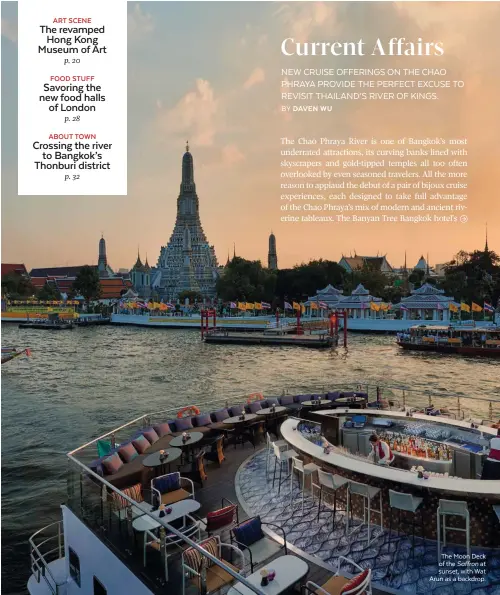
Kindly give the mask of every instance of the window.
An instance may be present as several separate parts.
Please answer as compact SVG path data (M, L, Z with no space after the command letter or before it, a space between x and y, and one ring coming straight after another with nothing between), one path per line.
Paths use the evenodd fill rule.
M94 576L93 579L93 594L96 595L107 595L107 591L106 589L100 581Z
M69 548L69 569L70 575L77 585L80 587L81 585L80 564L78 555L75 552L70 546Z

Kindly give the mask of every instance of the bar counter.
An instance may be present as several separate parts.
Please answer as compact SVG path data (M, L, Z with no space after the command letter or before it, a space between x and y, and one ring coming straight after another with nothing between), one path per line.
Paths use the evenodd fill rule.
M421 513L425 524L425 538L437 539L436 530L438 499L444 499L466 501L470 515L471 546L500 547L500 525L492 506L500 503L500 480L465 479L460 477L431 476L427 479L418 478L418 474L409 470L377 465L369 461L364 457L345 453L335 445L340 443L340 435L337 440L322 435L321 440L332 444L332 452L327 454L314 436L308 436L296 428L300 424L307 424L307 421L290 418L281 425L281 435L292 449L304 457L305 462L314 462L325 471L343 476L353 481L373 486L382 489L383 515L383 526L388 528L391 511L389 504L389 489L422 497ZM420 421L430 424L441 424L463 430L470 428L470 423L444 418L437 418L417 414L408 418L404 412L363 410L336 409L315 412L315 419L323 422L322 426L324 430L332 420L327 418L364 414L372 419L376 416L402 421ZM464 544L464 533L449 531L449 543ZM359 498L353 497L353 514L358 518L363 518ZM486 439L496 434L496 430L481 426L477 429ZM463 519L451 517L446 522L451 526L463 527ZM378 516L372 515L372 523L377 524L379 520ZM425 460L421 464L425 467Z

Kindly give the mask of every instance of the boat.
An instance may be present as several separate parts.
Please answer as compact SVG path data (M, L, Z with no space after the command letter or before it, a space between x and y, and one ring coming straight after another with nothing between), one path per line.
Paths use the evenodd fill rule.
M451 325L447 326L437 326L421 324L412 327L406 332L398 333L397 344L405 350L410 350L470 356L478 356L500 358L500 327L496 326L492 327L458 326Z
M478 558L488 560L483 574L488 585L495 581L500 555L495 545L495 531L487 531L490 516L481 512L487 507L491 514L500 504L497 481L476 479L487 452L488 439L496 434L494 427L420 412L413 407L389 410L381 399L382 389L357 386L355 390L265 397L260 393L209 402L202 400L191 406L144 414L68 452L67 500L61 508L63 519L40 530L30 538L31 576L27 585L30 595L60 594L82 592L104 595L194 594L224 592L249 595L283 592L267 585L275 570L277 589L307 583L308 593L321 592L320 587L363 575L366 585L361 592L396 593L404 576L407 593L427 585L429 595L440 593L430 577L439 575L436 533L437 496L454 496L470 507L471 543ZM391 513L366 521L361 507L336 512L321 496L315 498L301 476L303 467L294 461L291 475L278 464L281 447L275 438L342 479L344 492L348 483L375 485L374 506L388 505L390 487L414 491L425 501L426 523L413 524L395 527ZM389 419L391 438L403 446L397 450L402 466L385 469L371 463L365 455L369 436ZM382 552L388 538L395 544L394 560ZM423 549L430 555L398 556L397 552ZM320 402L319 409L304 414L303 403ZM244 546L234 536L247 539L246 529L255 530L251 542ZM453 546L454 554L466 556L465 541ZM462 593L460 582L446 586L450 595ZM365 409L350 408L354 397L363 398ZM144 450L130 458L135 444L144 443ZM319 553L314 544L328 541L328 549ZM480 452L464 450L463 444L477 446ZM428 474L420 478L420 465ZM294 467L300 483L293 481ZM229 441L239 448L225 448ZM414 435L421 437L414 445Z
M53 313L48 315L48 319L38 319L31 321L29 321L19 324L19 329L55 330L72 330L74 327L72 322L67 322L60 318L58 313Z
M1 364L3 364L22 355L26 355L27 357L31 357L31 349L27 348L20 350L14 347L1 347Z

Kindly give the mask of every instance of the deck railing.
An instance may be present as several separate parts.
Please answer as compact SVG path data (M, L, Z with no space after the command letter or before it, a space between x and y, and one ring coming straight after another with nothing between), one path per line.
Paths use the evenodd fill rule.
M64 534L62 528L62 521L57 521L46 526L32 535L29 540L30 548L31 570L32 574L38 583L43 579L53 595L58 595L64 582L58 583L55 576L51 571L49 564L64 557Z
M70 462L70 467L68 475L68 505L72 512L93 529L96 534L109 544L111 549L116 548L121 555L123 561L130 566L133 559L131 552L136 547L132 525L132 511L137 508L137 503L127 494L118 489L101 476L94 472L70 453L68 457ZM178 529L170 524L163 518L156 517L146 506L140 511L160 525L159 532L159 544L162 561L162 576L155 575L150 577L154 584L158 584L158 580L163 580L164 585L168 583L168 563L166 549L169 545L176 544L178 549L194 548L208 563L203 564L200 579L201 586L205 579L206 568L213 563L220 567L234 579L251 591L260 595L265 595L262 590L248 582L245 577L224 561L214 556ZM125 522L117 518L113 519L116 530L110 527L106 517L113 517L112 503L113 492L128 502L127 513ZM143 565L140 569L140 574L148 575L148 567ZM174 535L177 539L164 540L167 534ZM140 561L144 560L141 554ZM204 592L202 587L199 592Z

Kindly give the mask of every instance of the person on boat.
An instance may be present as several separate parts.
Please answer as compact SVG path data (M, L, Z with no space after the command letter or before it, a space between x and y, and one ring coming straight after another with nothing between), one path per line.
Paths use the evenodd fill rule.
M371 451L368 458L374 462L379 465L391 465L394 461L395 457L388 444L388 443L382 440L375 434L370 436L369 441L371 444Z
M483 466L481 478L483 480L500 480L500 427L497 430L497 435L490 440L490 451L486 460Z

